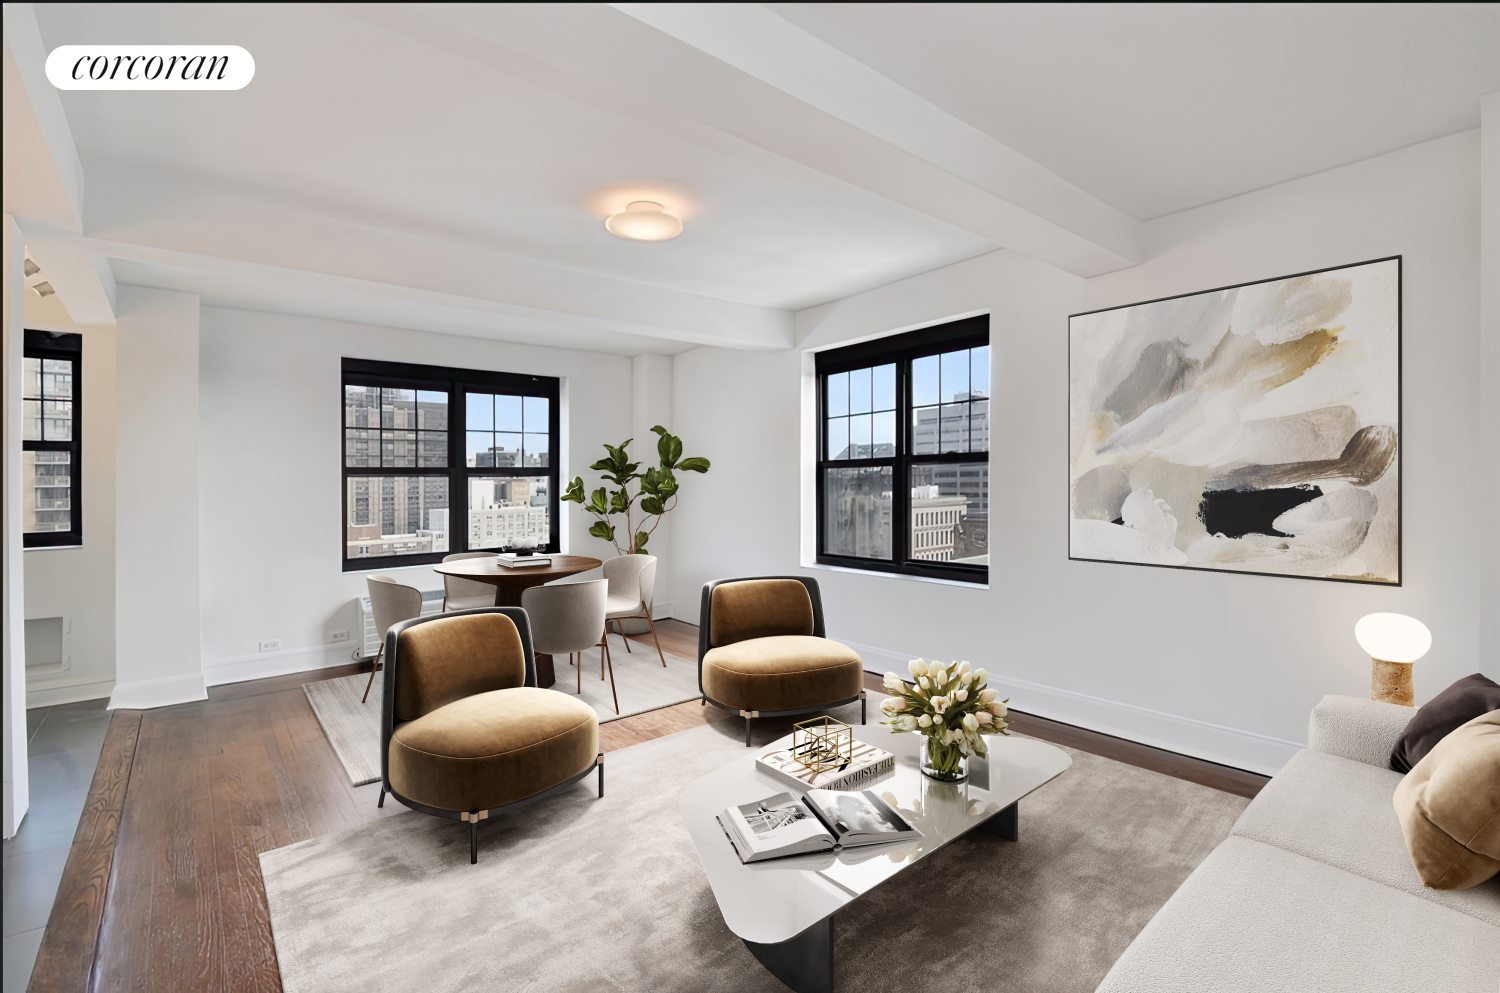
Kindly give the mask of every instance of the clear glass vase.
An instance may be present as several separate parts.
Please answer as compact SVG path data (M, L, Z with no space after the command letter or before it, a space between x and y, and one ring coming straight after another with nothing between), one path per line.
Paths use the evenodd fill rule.
M936 738L928 737L920 749L920 770L926 777L943 782L959 782L967 779L969 772L969 761L957 745L939 743Z

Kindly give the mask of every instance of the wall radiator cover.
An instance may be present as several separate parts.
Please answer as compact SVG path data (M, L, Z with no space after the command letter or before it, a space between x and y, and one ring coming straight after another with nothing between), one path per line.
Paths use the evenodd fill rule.
M356 609L359 616L360 644L360 658L374 658L380 647L375 623L368 596L355 599ZM422 616L441 613L444 597L444 590L423 591Z

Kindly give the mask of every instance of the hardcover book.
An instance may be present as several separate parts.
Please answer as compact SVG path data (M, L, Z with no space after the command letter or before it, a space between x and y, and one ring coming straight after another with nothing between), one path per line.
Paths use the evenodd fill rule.
M895 760L892 753L856 739L853 743L853 754L848 763L820 773L804 766L790 748L775 748L762 753L755 762L758 771L803 793L811 789L834 790L863 790L885 774L894 770Z
M871 791L845 792L810 790L804 797L790 792L777 794L758 802L728 808L717 817L741 861L747 863L817 852L838 851L861 846L922 838L922 834Z
M523 567L546 566L551 564L551 557L544 555L528 555L524 556L511 553L498 553L497 558L498 564L508 567L517 568Z

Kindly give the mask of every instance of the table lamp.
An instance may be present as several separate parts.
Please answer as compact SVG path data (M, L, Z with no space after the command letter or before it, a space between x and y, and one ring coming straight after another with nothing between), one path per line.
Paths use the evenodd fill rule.
M1355 625L1355 635L1359 644L1372 658L1371 700L1415 707L1411 665L1427 653L1432 643L1431 633L1423 623L1411 617L1394 613L1372 613L1361 618Z

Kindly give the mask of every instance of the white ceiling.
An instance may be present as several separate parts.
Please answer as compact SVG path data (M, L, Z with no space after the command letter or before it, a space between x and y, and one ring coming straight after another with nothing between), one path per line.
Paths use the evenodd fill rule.
M778 3L768 5L774 12L1122 211L1143 220L1226 198L1478 126L1480 95L1500 90L1500 4L1198 4Z
M769 349L792 344L790 312L1007 246L1088 276L1138 262L1137 222L1476 125L1479 94L1500 89L1496 7L1381 7L910 5L219 5L45 4L34 8L41 54L66 43L238 44L254 53L257 77L241 92L62 92L61 105L85 178L81 246L112 261L119 280L201 293L205 302L620 352L674 352L703 343ZM621 241L603 231L603 214L643 195L667 203L688 221L682 238L658 245Z

